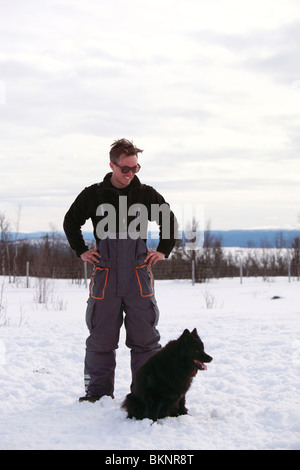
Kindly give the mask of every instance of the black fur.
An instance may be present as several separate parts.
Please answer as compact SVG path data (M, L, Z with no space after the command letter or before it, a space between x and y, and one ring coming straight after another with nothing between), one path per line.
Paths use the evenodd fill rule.
M185 396L197 371L206 369L205 363L211 362L213 358L204 352L204 346L195 328L191 333L187 328L177 340L170 341L167 345L154 355L141 367L136 376L136 380L131 393L127 395L122 405L128 414L128 418L133 418L140 419L149 418L155 421L160 418L170 416L174 417L188 413L185 404Z

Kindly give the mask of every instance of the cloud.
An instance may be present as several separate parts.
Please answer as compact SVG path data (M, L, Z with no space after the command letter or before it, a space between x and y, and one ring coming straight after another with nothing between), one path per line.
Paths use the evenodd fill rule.
M291 84L295 80L299 79L300 75L300 65L298 60L300 39L300 22L296 19L287 24L279 25L267 28L263 27L254 29L248 32L227 33L204 29L199 31L188 32L187 37L203 46L214 47L229 51L232 55L232 59L236 61L236 67L247 68L267 75L271 78L282 82Z
M53 215L66 208L82 187L102 179L108 169L108 153L111 142L120 137L130 138L145 150L141 158L141 180L160 188L174 199L179 193L182 200L205 197L210 200L210 210L215 218L219 210L218 200L233 201L235 192L247 207L255 191L270 190L277 201L286 188L292 188L298 198L294 175L299 174L299 100L295 102L298 93L299 67L297 60L299 44L299 15L293 1L277 2L263 1L239 2L234 0L210 2L191 0L184 2L167 0L147 2L135 0L97 1L45 0L42 4L34 0L17 1L6 4L1 13L0 41L3 45L0 57L0 79L5 85L5 104L0 104L1 172L1 204L14 204L19 199L31 207L43 204L48 208L53 204ZM246 218L238 223L258 225ZM285 210L292 219L294 208ZM41 219L34 217L29 223L39 223Z

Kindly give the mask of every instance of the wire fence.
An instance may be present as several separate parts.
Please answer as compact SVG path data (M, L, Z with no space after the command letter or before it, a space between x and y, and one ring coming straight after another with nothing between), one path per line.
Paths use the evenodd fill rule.
M272 277L286 277L288 281L300 281L300 264L290 263L283 264L279 266L271 266L262 265L250 266L242 262L237 265L223 266L210 265L204 266L195 260L174 260L170 259L158 263L151 267L155 280L190 280L193 284L204 282L211 279L230 278L239 278L242 284L244 278L261 277L264 281ZM58 279L68 279L77 284L83 283L87 286L90 278L94 269L93 265L80 261L75 265L73 264L61 266L48 266L44 264L39 264L26 262L25 273L21 273L22 276L26 276L27 281L26 285L29 286L29 277L35 277L41 279L45 278Z
M260 277L265 280L271 277L284 276L289 280L300 280L300 237L296 237L289 245L272 248L265 246L261 248L230 249L222 247L220 240L207 236L202 248L196 251L186 250L184 246L176 245L170 257L151 267L156 280L173 279L184 279L189 280L193 283L200 283L210 279L229 278L240 277L241 283L243 278L254 277ZM35 244L23 242L17 243L6 243L0 240L0 274L14 280L18 277L35 277L39 279L47 278L54 279L70 279L75 283L88 283L93 271L93 265L83 262L74 252L64 240L47 236Z

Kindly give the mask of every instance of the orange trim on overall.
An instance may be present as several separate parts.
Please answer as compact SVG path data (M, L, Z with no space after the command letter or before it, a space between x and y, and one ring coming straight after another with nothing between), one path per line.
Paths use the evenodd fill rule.
M153 275L151 271L151 270L147 264L144 264L144 265L136 267L136 274L140 289L140 293L142 297L148 297L154 295L154 280ZM141 283L139 277L138 273L138 269L145 268L143 267L147 267L149 274L150 272L152 287L152 293L148 294L143 294L143 291Z
M104 298L105 292L106 287L108 278L109 270L110 269L106 268L97 267L94 271L91 279L90 290L90 296L95 299L97 300L101 300ZM106 271L105 280L104 286L102 292L102 296L100 297L96 297L92 295L92 288L94 281L94 275L95 275L97 270L104 271Z

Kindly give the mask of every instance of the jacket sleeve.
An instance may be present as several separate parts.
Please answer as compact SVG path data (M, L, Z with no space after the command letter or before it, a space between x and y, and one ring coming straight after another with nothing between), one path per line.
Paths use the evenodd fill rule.
M177 220L174 214L171 210L169 205L161 195L153 188L151 188L151 211L149 212L151 215L150 220L154 221L158 224L159 228L159 242L156 250L164 254L167 259L175 245L176 239L178 235L178 225Z
M78 196L73 203L66 214L64 219L63 226L66 236L71 248L76 252L77 256L79 256L83 253L89 249L84 240L82 234L81 228L85 223L91 216L90 201L90 188L85 188Z

